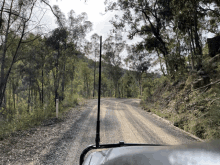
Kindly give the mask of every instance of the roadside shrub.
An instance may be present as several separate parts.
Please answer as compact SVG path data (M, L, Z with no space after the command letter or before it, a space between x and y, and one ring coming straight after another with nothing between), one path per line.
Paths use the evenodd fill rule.
M54 99L53 97L48 104L43 108L44 112L44 117L45 119L48 118L56 116L55 115L56 109ZM60 108L60 101L59 103L59 110Z
M217 129L208 129L206 135L207 133L207 138L210 139L219 139L220 137L220 128L218 127L215 128Z
M205 123L199 122L194 123L196 124L191 125L190 132L194 134L200 138L205 139L206 138L205 135L206 129L204 128L206 128L204 124Z
M74 107L79 104L78 101L79 103L78 99L78 95L76 94L72 94L74 95L70 95L66 96L62 103L63 107Z
M147 98L151 96L148 88L144 88L143 95L143 99L146 100L147 100Z

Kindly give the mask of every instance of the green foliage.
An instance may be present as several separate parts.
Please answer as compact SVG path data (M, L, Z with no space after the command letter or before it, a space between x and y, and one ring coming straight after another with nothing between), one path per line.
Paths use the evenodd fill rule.
M26 111L22 111L21 115L20 113L16 114L10 122L4 121L1 122L0 133L0 139L4 138L6 136L10 135L10 133L21 130L24 130L31 127L41 124L42 121L48 118L53 117L54 117L55 113L55 109L54 105L49 105L45 108L40 107L36 107L31 111L33 112L29 113ZM23 106L19 107L21 109L22 107Z
M205 136L206 128L205 123L200 122L202 121L197 121L194 123L191 122L189 127L190 127L189 131L199 137L203 139L207 138Z
M77 103L79 102L78 100L79 96L77 94L71 95L73 94L69 94L65 96L65 98L62 103L63 105L63 107L74 107L79 104Z
M148 100L146 99L149 98L151 95L149 88L144 88L143 97L144 100Z
M106 1L106 11L120 10L123 14L120 16L116 16L111 22L113 25L116 32L124 30L129 33L127 38L132 39L136 36L141 36L143 40L131 46L132 49L127 49L129 56L126 60L126 63L129 63L131 67L135 68L143 62L147 62L146 56L147 58L157 55L157 58L160 59L160 67L162 72L172 81L176 81L187 76L190 65L192 69L201 69L204 54L208 54L206 39L200 34L210 32L214 34L218 34L219 18L219 3L216 1L195 1L185 0L181 1L177 0L162 1L152 0L149 4L142 0L135 4L133 0L127 0L126 2L122 1L113 2L109 1ZM209 10L210 6L213 6L214 10Z
M65 108L77 106L79 102L79 98L84 97L90 98L90 92L92 87L91 68L89 68L88 61L83 54L82 50L79 46L84 39L87 32L91 30L92 25L90 21L87 21L86 13L82 13L80 16L76 16L72 10L70 13L67 25L66 23L66 19L58 7L53 8L57 14L63 20L58 20L59 27L55 29L45 37L40 37L39 35L30 33L27 26L22 27L24 23L22 23L18 33L15 26L10 26L9 31L0 34L5 39L7 39L8 43L4 41L0 48L1 54L1 79L0 94L0 123L1 121L0 136L2 137L15 131L38 125L45 119L55 116L55 100L59 98L59 111L62 112ZM23 37L23 34L18 34L24 27L25 37ZM24 42L19 45L20 41ZM3 89L6 85L6 90Z
M194 89L192 85L196 79L200 78L196 71L192 72L180 79L176 81L171 81L166 77L162 76L158 78L153 81L147 77L147 81L143 83L144 92L142 101L141 103L144 110L150 111L154 113L171 121L174 125L199 137L203 139L220 139L220 130L219 132L220 124L219 120L220 116L219 106L220 96L220 91L219 86L215 77L219 75L219 71L212 73L210 69L205 71L212 79L213 84L211 86L198 89ZM210 57L204 55L203 68L210 68ZM150 89L154 89L151 93L148 86L152 85Z
M132 74L132 72L127 71L121 79L120 81L121 83L120 82L121 88L121 92L123 96L121 97L130 98L137 98L138 96L138 88L136 80L134 76L134 74Z

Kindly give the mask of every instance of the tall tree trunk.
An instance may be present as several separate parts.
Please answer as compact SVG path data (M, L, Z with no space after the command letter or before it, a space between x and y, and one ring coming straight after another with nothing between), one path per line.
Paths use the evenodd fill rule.
M159 53L157 48L156 50L160 63L160 67L164 77L165 76L167 75L165 74L164 69L162 65L160 54ZM142 75L142 74L141 73L141 75ZM142 94L141 93L141 95L142 95Z
M118 96L120 99L121 95L119 87L119 83L117 83L118 91Z
M56 107L56 99L59 99L58 89L59 85L58 78L59 80L58 71L58 67L59 63L58 62L60 54L60 46L58 43L58 53L55 65L56 69L56 73L54 83L55 89L55 93L54 93L55 95L54 100L55 98L54 102Z
M42 69L42 74L41 72L42 78L42 85L41 89L42 87L41 92L41 100L42 98L41 102L43 106L44 100L44 89L43 91L44 85L44 78L43 80L44 76L43 67Z
M141 72L140 81L140 94L142 97L142 74Z
M64 65L62 77L62 84L61 82L62 90L62 99L64 99L65 83L65 63Z
M95 95L95 76L96 66L96 62L97 61L95 60L94 64L94 84L93 95L93 99ZM95 58L96 59L96 53L95 55Z
M191 62L192 70L194 70L194 55L192 54L194 54L192 50L192 47L191 42L193 44L192 38L189 36L191 36L188 28L188 34L190 42L189 41L191 55Z
M3 13L5 2L5 0L2 2L1 12L0 17L0 30L3 23Z
M142 12L145 17L146 20L150 23L151 31L156 38L160 43L162 47L163 48L159 50L162 52L162 53L164 57L165 61L165 63L167 71L167 75L171 75L172 70L171 70L169 66L168 56L169 52L168 54L168 49L165 42L162 38L160 34L159 28L155 27L155 25L151 22L151 18L145 13L147 12L143 10ZM158 20L160 20L157 17L157 15L155 15L155 19Z
M31 97L30 99L31 95L31 89L30 85L32 84L29 83L28 96L28 102L27 113L29 113L30 105L30 101Z
M12 89L12 83L10 83L8 91L8 98L9 102L8 100L9 107L8 105L9 117L9 121L11 121L13 113L12 108L11 104L12 105L11 101ZM10 90L10 88L11 88L11 89Z
M12 8L13 0L11 2L9 15L8 20L5 36L5 39L3 47L3 52L1 60L1 75L0 90L0 105L1 107L3 96L4 98L4 92L6 84L5 80L6 76L5 78L5 71L4 73L5 67L5 60L7 48L7 44L9 31L11 19L11 12ZM2 15L3 9L2 8L1 15L1 19L2 19ZM3 5L2 7L3 8L5 2L4 0ZM2 22L4 20L1 20L0 20L2 24Z
M195 6L194 17L194 27L195 25L194 35L196 47L196 55L198 60L197 63L198 67L201 67L202 60L200 56L199 58L199 54L201 57L202 53L202 49L201 46L199 42L198 27L197 12L196 7L197 9L197 5Z
M40 86L37 82L38 91L39 95L39 100L41 104L42 99L42 95Z
M14 77L13 79L13 83L12 87L13 91L13 102L14 112L16 108L16 104L15 101L16 103L15 96L15 90Z
M89 98L90 97L89 86L88 77L87 80L87 84L86 82L87 86L87 97Z
M12 10L12 5L14 1L15 0L12 0L11 3L10 10L9 14L7 27L6 31L5 40L3 48L3 52L1 64L1 74L0 91L0 106L2 105L2 101L4 96L5 91L8 79L11 72L12 66L13 66L15 62L17 57L18 51L20 47L22 39L23 39L26 26L26 24L30 19L32 14L33 8L36 2L37 1L33 2L32 8L31 6L31 11L28 18L25 20L21 20L23 24L23 28L21 33L21 37L20 38L15 52L12 59L11 64L6 68L9 68L6 74L5 75L4 69L5 71L5 59L7 48L7 43L9 31L11 18ZM3 3L4 4L5 0Z
M139 91L140 97L142 93L141 92L141 83L139 78Z
M23 27L22 33L18 44L14 55L11 63L8 70L6 75L1 78L0 93L0 106L2 105L2 101L4 96L5 91L8 79L11 72L12 67L15 62L15 60L16 60L19 48L20 48L21 42L24 36L24 32L26 27L26 22L24 22Z

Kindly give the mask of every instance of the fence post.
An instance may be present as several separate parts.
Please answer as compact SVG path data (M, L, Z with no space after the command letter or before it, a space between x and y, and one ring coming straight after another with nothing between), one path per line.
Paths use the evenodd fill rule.
M56 116L58 119L58 105L59 99L56 99Z

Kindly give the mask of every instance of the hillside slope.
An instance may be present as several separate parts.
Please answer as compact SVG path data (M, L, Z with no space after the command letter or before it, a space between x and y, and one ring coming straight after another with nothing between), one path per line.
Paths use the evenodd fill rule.
M203 139L220 139L220 73L220 54L217 54L214 58L208 57L203 60L203 67L198 71L191 71L186 74L186 76L173 82L165 78L161 83L157 84L157 88L153 92L152 96L142 100L141 104L144 110L146 110L156 114L172 122L174 125Z

